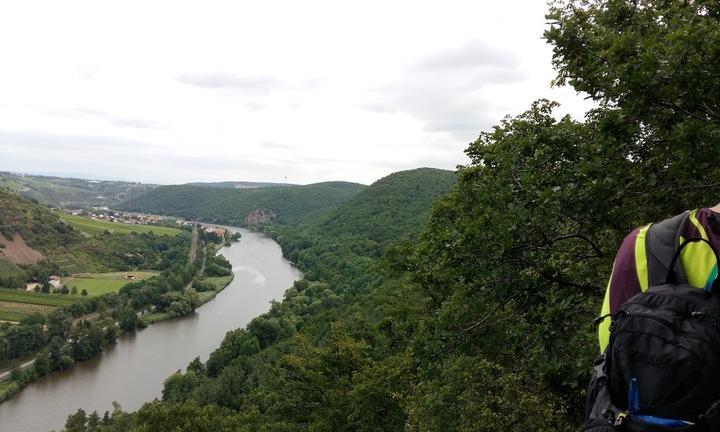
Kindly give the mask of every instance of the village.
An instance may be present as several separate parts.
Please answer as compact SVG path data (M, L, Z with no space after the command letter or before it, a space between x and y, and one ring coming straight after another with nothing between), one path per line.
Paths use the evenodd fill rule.
M115 211L105 207L101 208L94 208L89 210L83 209L63 209L65 213L75 216L81 216L96 220L110 222L129 224L148 225L163 225L174 224L182 226L191 226L192 222L182 220L165 216L150 215L139 213Z
M214 234L222 239L225 235L226 229L215 226L168 216L163 216L132 212L126 212L111 210L106 207L89 209L61 209L65 213L74 216L79 216L98 221L122 224L169 226L189 227L196 225L207 234Z
M104 207L88 209L55 209L63 220L88 236L105 231L110 231L126 233L137 232L143 233L154 232L161 235L172 235L183 228L197 227L198 231L208 235L213 235L222 240L226 235L226 229L208 224L190 221L178 218L131 212L114 211ZM24 288L25 292L91 296L100 295L110 292L115 292L126 283L154 276L158 272L148 271L138 271L134 272L86 273L63 272L62 274L52 274L42 277L33 277L26 281Z

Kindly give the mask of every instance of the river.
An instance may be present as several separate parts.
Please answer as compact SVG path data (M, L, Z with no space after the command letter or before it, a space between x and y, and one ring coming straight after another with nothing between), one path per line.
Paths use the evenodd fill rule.
M269 310L269 302L273 299L281 300L286 289L303 275L283 257L279 245L267 237L239 228L229 228L242 234L240 241L218 251L232 263L234 275L233 282L213 299L196 310L195 314L154 324L133 334L122 337L115 346L109 347L91 360L79 363L68 371L54 373L31 384L14 397L0 405L0 432L47 432L51 430L61 430L68 415L81 408L89 413L95 410L101 415L107 410L112 412L112 401L118 401L124 410L132 411L137 409L145 402L161 397L163 382L168 376L179 369L184 369L197 355L205 362L210 353L218 347L227 331L246 326L251 319Z

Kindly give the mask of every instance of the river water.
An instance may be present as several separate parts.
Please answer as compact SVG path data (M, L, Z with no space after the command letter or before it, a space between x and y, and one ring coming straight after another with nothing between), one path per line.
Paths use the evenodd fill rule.
M205 362L210 353L218 347L227 331L246 326L251 319L269 310L269 302L273 299L281 300L285 290L303 275L282 256L279 245L267 237L239 228L230 228L231 231L241 231L242 237L240 241L219 251L233 264L234 281L212 300L199 308L193 315L154 324L131 335L122 337L116 345L108 348L91 360L79 363L68 371L54 373L31 384L14 397L0 405L0 432L47 432L51 430L61 430L68 415L81 408L89 413L95 410L101 415L105 410L112 411L112 401L118 401L124 410L132 411L137 409L145 402L161 397L163 382L168 376L179 369L184 369L197 355Z

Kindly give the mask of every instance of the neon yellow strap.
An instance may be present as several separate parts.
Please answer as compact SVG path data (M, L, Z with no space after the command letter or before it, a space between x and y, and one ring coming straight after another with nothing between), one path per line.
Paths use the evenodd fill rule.
M635 253L635 259L636 271L642 293L648 289L649 279L646 251L646 235L648 230L652 224L649 224L640 230L636 238L634 251Z
M701 223L700 223L696 217L697 209L694 210L689 213L689 219L691 222L696 228L700 234L702 239L707 240L708 240L708 237L706 232L704 228Z
M610 333L609 328L611 320L609 316L610 312L610 288L615 268L615 264L613 264L613 269L606 289L600 317L605 316L607 317L600 322L598 326L598 335L600 347L600 351L603 353L608 344Z

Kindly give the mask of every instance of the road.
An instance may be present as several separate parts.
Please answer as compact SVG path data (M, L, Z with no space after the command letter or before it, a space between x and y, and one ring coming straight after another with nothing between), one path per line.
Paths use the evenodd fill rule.
M37 359L32 359L20 365L19 368L22 370L28 369L28 368L33 366L36 360ZM0 382L2 382L10 378L12 371L12 370L11 370L1 373L0 374Z
M96 320L101 317L99 312L94 312L89 314L76 318L72 320L72 325L77 325L77 323L83 320L90 321ZM0 373L0 383L10 378L11 373L12 369ZM28 368L33 366L36 360L33 359L21 364L19 367L22 370L28 369ZM112 309L108 312L111 313Z
M189 265L193 264L196 258L198 241L198 236L199 236L198 232L197 225L194 225L193 227L191 245L189 254L188 259L188 265Z

